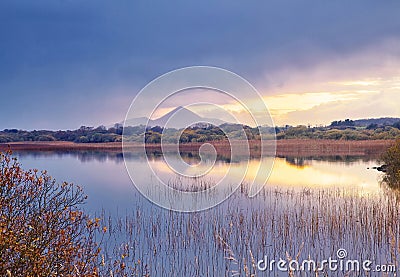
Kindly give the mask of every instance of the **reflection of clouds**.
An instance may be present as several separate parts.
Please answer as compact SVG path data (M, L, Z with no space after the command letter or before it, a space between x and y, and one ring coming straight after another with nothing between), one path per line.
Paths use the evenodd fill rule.
M347 160L337 160L337 158L314 159L302 158L276 158L272 173L268 181L268 186L275 186L287 188L294 187L309 187L320 188L339 187L351 189L361 189L368 192L375 192L380 190L378 180L378 173L373 170L367 170L367 167L371 167L376 165L373 161L363 160L355 158ZM95 162L96 171L93 167L93 172L99 172L94 175L103 181L108 180L114 187L119 186L119 176L113 173L111 168L115 169L114 164L119 167L123 162L122 153L114 152L78 151L72 151L68 152L62 151L51 151L45 152L18 152L17 155L23 159L54 159L55 156L59 159L68 160L74 158L91 167ZM244 167L247 167L247 162L229 163L219 160L217 161L208 174L203 177L207 180L221 180L227 172L229 166L232 167L228 179L233 183L242 177ZM153 168L163 181L168 182L176 177L174 173L164 161L161 155L152 154L148 158ZM150 183L154 181L151 176L141 174L146 167L146 158L132 153L127 160L130 165L135 169L141 182ZM260 163L258 160L250 160L246 176L244 181L248 182L256 177ZM184 173L188 175L196 175L200 172L203 172L209 164L200 167L196 166L188 167ZM197 164L200 158L187 155L183 157L185 161L191 164ZM100 165L107 165L107 170L105 166L101 170L97 170ZM121 187L126 186L121 183Z
M367 171L365 164L359 163L344 165L339 163L335 165L322 162L313 162L311 166L299 167L288 164L278 160L275 165L270 180L270 185L302 187L315 187L319 188L330 187L339 187L355 189L360 188L360 189L365 188L372 191L379 190L379 185L376 180L376 172Z
M335 163L322 161L309 161L305 164L301 166L291 164L282 158L276 158L273 170L268 182L268 186L276 186L286 188L300 188L304 187L311 188L335 188L358 189L370 192L375 192L381 190L377 178L377 172L372 170L367 170L367 167L371 166L371 162L367 163L365 162L343 163L339 162ZM206 178L218 181L225 176L229 166L232 168L228 178L233 182L242 176L243 168L247 166L247 162L232 164L217 162L210 172L206 176ZM161 160L154 160L152 163L154 169L164 178L169 178L167 177L174 172ZM247 169L247 173L244 181L248 182L256 178L260 162L256 160L251 160ZM189 169L187 173L196 173L196 168Z

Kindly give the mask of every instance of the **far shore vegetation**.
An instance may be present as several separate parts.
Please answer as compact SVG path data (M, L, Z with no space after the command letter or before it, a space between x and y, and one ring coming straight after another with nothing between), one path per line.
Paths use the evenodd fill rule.
M313 126L308 125L272 127L263 126L255 128L239 124L224 124L217 126L206 124L199 124L191 126L185 129L177 129L171 128L165 129L159 126L147 127L143 125L124 127L120 124L116 124L112 127L108 128L104 126L94 127L83 126L75 130L61 130L57 131L43 130L36 130L30 131L15 129L6 129L0 132L0 143L31 141L65 141L79 143L97 143L122 142L122 135L127 141L136 142L143 142L143 136L146 143L160 143L162 138L164 142L171 143L175 143L179 139L179 143L191 143L211 141L222 141L227 139L248 140L271 139L275 138L279 140L284 139L313 139L346 140L377 140L396 139L400 138L400 119L392 118L379 118L381 119L352 120L348 119L341 121L334 121L328 126ZM260 135L261 130L262 138Z

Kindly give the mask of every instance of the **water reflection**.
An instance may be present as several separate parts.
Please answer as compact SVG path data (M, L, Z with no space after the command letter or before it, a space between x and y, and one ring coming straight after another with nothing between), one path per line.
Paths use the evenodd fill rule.
M82 162L100 161L99 162L110 160L117 162L123 162L123 153L119 151L112 151L90 150L81 151L73 150L56 150L52 151L16 151L13 153L22 158L28 157L29 158L36 158L73 157ZM285 155L287 156L278 156L278 158L284 158L289 163L300 165L304 162L312 160L334 162L343 162L348 164L359 161L368 162L377 160L377 155L333 155L291 156ZM185 159L189 162L196 164L200 161L200 157L198 151L181 151L180 153L183 159ZM155 150L147 150L147 157L162 158L163 155L161 151ZM218 153L217 160L229 163L231 162L229 156L222 153ZM142 156L141 152L131 152L124 155L130 159L134 159ZM256 159L260 156L254 156L250 159ZM244 156L242 160L248 160Z
M276 157L274 167L267 186L290 187L317 187L321 188L332 187L362 189L371 192L380 190L379 180L380 174L376 171L366 169L378 165L374 157L362 156L315 156L313 157ZM40 151L36 152L16 152L25 167L32 167L54 171L57 177L62 177L68 181L71 177L80 183L86 183L85 186L97 186L98 176L107 171L107 177L105 176L101 183L109 180L108 186L115 188L118 183L126 184L117 186L131 191L132 187L124 167L122 152L82 151ZM231 182L235 182L241 177L234 172L242 172L244 166L249 164L245 182L255 177L260 163L257 159L232 163L225 157L218 156L214 167L204 178L212 182L222 178L230 166L232 170ZM149 160L160 176L168 183L176 177L166 164L160 151L147 152ZM138 153L132 152L125 156L128 162L135 166L139 175L147 159ZM181 152L182 159L190 165L197 165L200 160L198 152ZM149 183L154 181L151 176L141 176L141 181ZM203 169L192 166L188 175ZM81 173L78 167L85 171ZM270 156L265 159L272 159ZM207 155L205 159L207 163Z

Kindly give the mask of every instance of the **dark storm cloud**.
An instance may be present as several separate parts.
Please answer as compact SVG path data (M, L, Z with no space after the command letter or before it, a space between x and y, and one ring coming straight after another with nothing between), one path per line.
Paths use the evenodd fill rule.
M287 66L300 69L330 58L355 52L389 38L398 38L400 28L400 2L392 1L381 2L377 1L164 1L104 1L41 0L35 1L0 1L0 89L2 103L0 128L11 127L30 128L74 128L81 124L111 123L123 116L133 95L148 82L164 72L184 66L197 65L214 65L232 70L257 83L266 74Z

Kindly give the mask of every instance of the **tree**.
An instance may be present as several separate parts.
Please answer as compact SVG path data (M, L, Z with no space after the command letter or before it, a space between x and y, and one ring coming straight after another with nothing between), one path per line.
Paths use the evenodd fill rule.
M399 121L395 123L393 125L394 128L400 129L400 121Z
M98 276L97 268L99 249L96 242L96 236L101 233L98 219L91 220L78 208L86 199L80 188L67 183L58 184L44 171L30 170L24 171L16 159L11 157L11 152L0 155L0 276Z
M374 123L369 124L366 128L368 130L374 130L378 128L378 124Z
M161 134L160 134L152 131L148 131L147 133L146 131L145 138L145 143L160 143L161 141Z
M384 182L388 184L391 187L398 189L400 189L400 140L397 140L395 144L387 149L383 155L382 156L382 160L385 164L385 173Z

